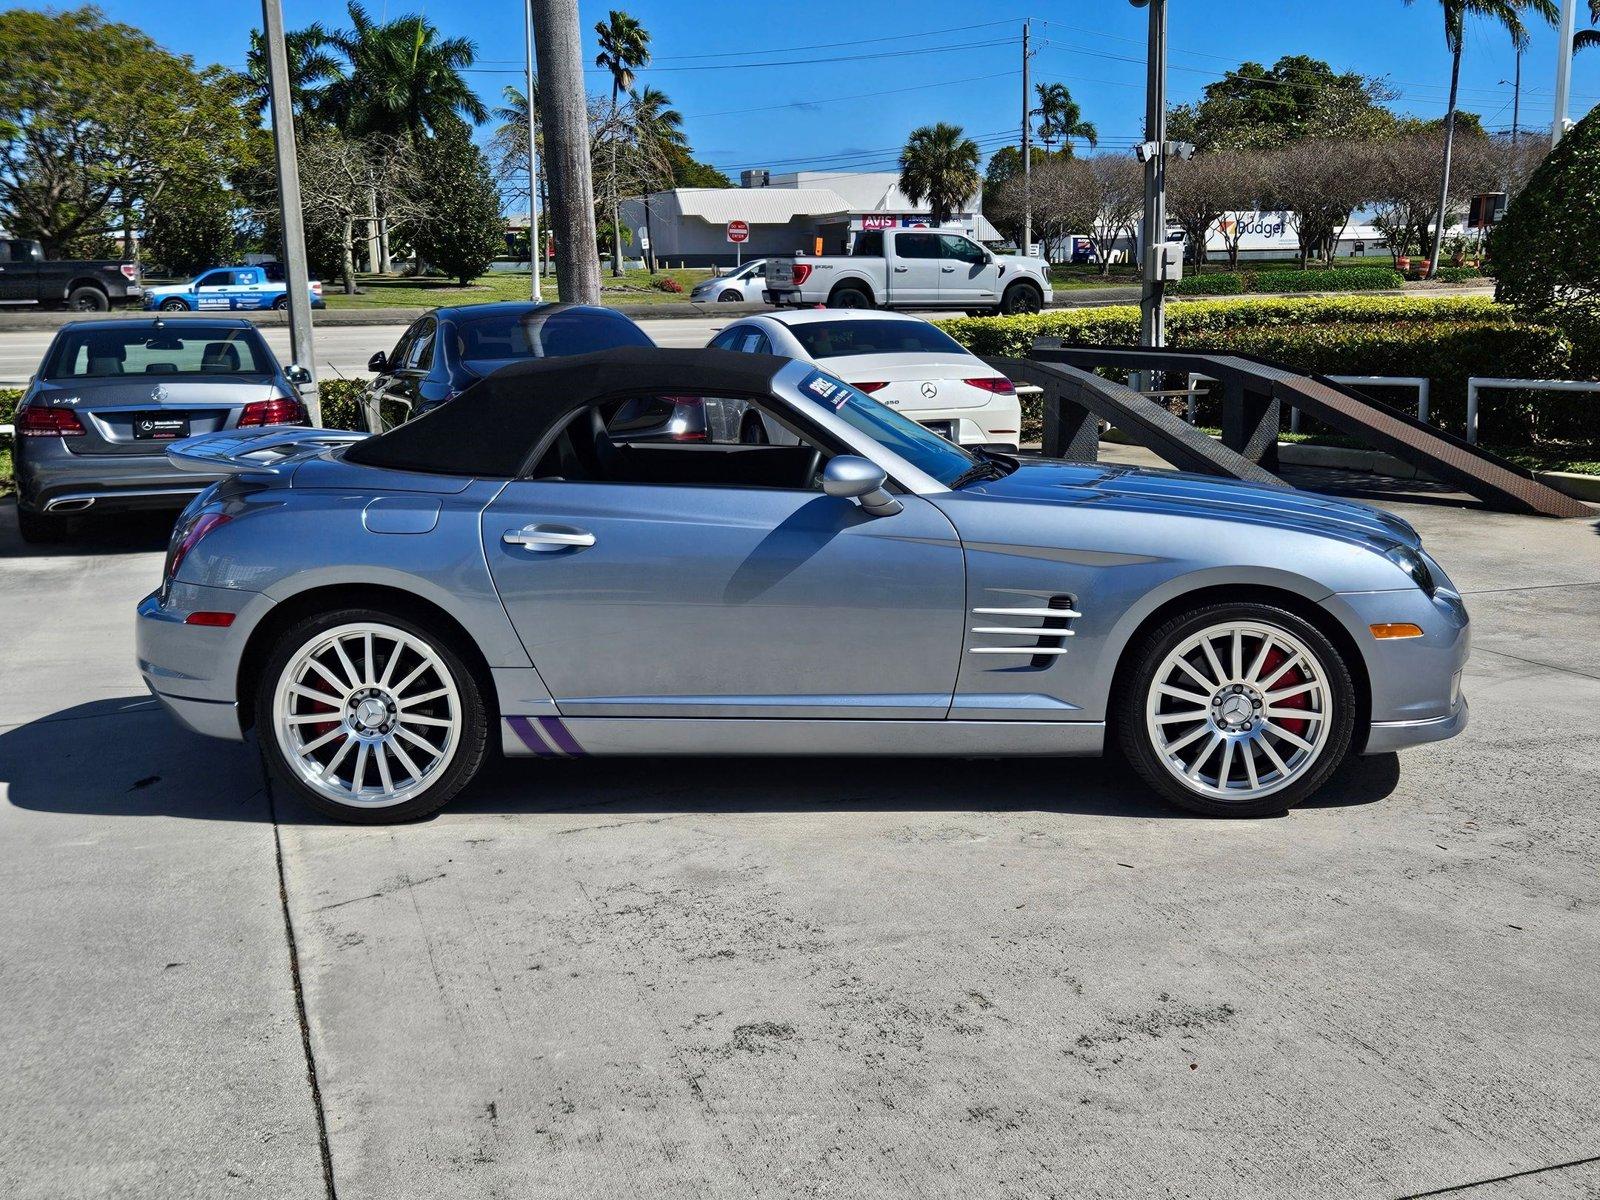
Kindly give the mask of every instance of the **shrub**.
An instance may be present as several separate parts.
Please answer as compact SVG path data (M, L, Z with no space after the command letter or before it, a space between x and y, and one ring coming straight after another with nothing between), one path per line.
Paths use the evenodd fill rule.
M1459 267L1443 266L1431 277L1439 282L1454 283L1461 283L1484 278L1483 272L1476 268L1470 267Z
M1168 287L1168 294L1181 296L1236 295L1249 290L1247 276L1233 273L1218 273L1188 276Z
M1336 270L1272 270L1252 273L1250 291L1266 293L1281 293L1307 291L1342 291L1399 290L1404 284L1403 277L1388 267L1344 267Z
M652 281L650 286L665 293L678 294L683 292L683 286L677 279L670 276L662 276Z
M17 407L23 394L23 389L9 388L0 388L0 424L13 424Z
M1466 380L1471 375L1550 377L1571 374L1574 352L1566 337L1554 328L1517 322L1510 311L1485 298L1332 297L1203 301L1173 307L1168 313L1168 341L1173 347L1237 352L1261 356L1307 374L1424 375L1433 379L1432 406L1435 422L1458 431L1464 427ZM1070 344L1117 346L1138 344L1138 310L1131 305L1004 318L966 319L943 322L944 330L975 353L987 357L1024 357L1036 337L1058 337ZM1567 437L1594 420L1585 405L1541 396L1536 400L1508 394L1497 395L1484 409L1484 437L1512 437L1536 425L1539 437ZM1025 428L1038 420L1037 402L1025 403Z
M362 431L367 429L362 403L371 387L366 381L351 379L331 379L319 383L323 427L331 429Z

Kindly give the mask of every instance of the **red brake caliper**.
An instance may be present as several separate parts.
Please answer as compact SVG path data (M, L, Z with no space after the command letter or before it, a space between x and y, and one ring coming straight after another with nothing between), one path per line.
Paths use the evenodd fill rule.
M1277 678L1273 675L1288 658L1277 646L1270 649L1262 670L1262 692L1279 691L1307 682L1306 677L1297 665ZM1273 718L1275 724L1294 735L1304 737L1310 721L1300 719ZM1303 692L1276 702L1271 707L1280 708L1305 709L1309 707L1309 693Z

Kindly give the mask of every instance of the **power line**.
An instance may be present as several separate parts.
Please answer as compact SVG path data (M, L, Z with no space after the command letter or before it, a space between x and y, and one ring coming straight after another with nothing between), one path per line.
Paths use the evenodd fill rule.
M828 56L812 58L723 63L673 67L642 66L635 69L635 74L766 68L844 62L879 61L889 58L903 58L924 55L956 52L969 53L973 50L1013 45L1015 40L1007 38L980 42L968 42L962 44L850 55ZM467 67L460 70L468 73L491 74L521 73L517 68L489 68ZM607 76L611 73L603 68L585 68L588 74Z
M818 99L799 100L781 104L734 110L724 110L712 113L684 114L684 120L748 114L794 108L806 105L816 105L892 95L975 82L985 82L1017 75L1017 69L1008 72L994 73L903 88L840 96L830 96Z

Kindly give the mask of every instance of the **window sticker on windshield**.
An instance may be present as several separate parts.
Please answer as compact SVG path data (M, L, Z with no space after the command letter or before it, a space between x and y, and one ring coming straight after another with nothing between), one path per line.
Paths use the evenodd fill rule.
M814 372L801 384L801 390L809 393L836 411L841 410L850 398L850 390L848 386L828 377L820 372Z

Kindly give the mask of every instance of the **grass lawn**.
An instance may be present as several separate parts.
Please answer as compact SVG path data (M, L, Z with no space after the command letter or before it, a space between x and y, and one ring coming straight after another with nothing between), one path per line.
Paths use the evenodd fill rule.
M529 281L527 275L497 272L480 277L464 289L453 281L432 277L416 278L404 276L358 276L357 284L362 294L345 296L337 280L324 281L324 298L330 308L393 307L431 307L529 298ZM654 276L643 270L629 270L616 279L603 266L601 275L602 302L609 305L658 304L682 304L694 285L710 276L709 268L662 270ZM684 288L681 294L667 293L650 286L652 279L673 278ZM547 277L544 288L547 299L555 299L554 278Z

